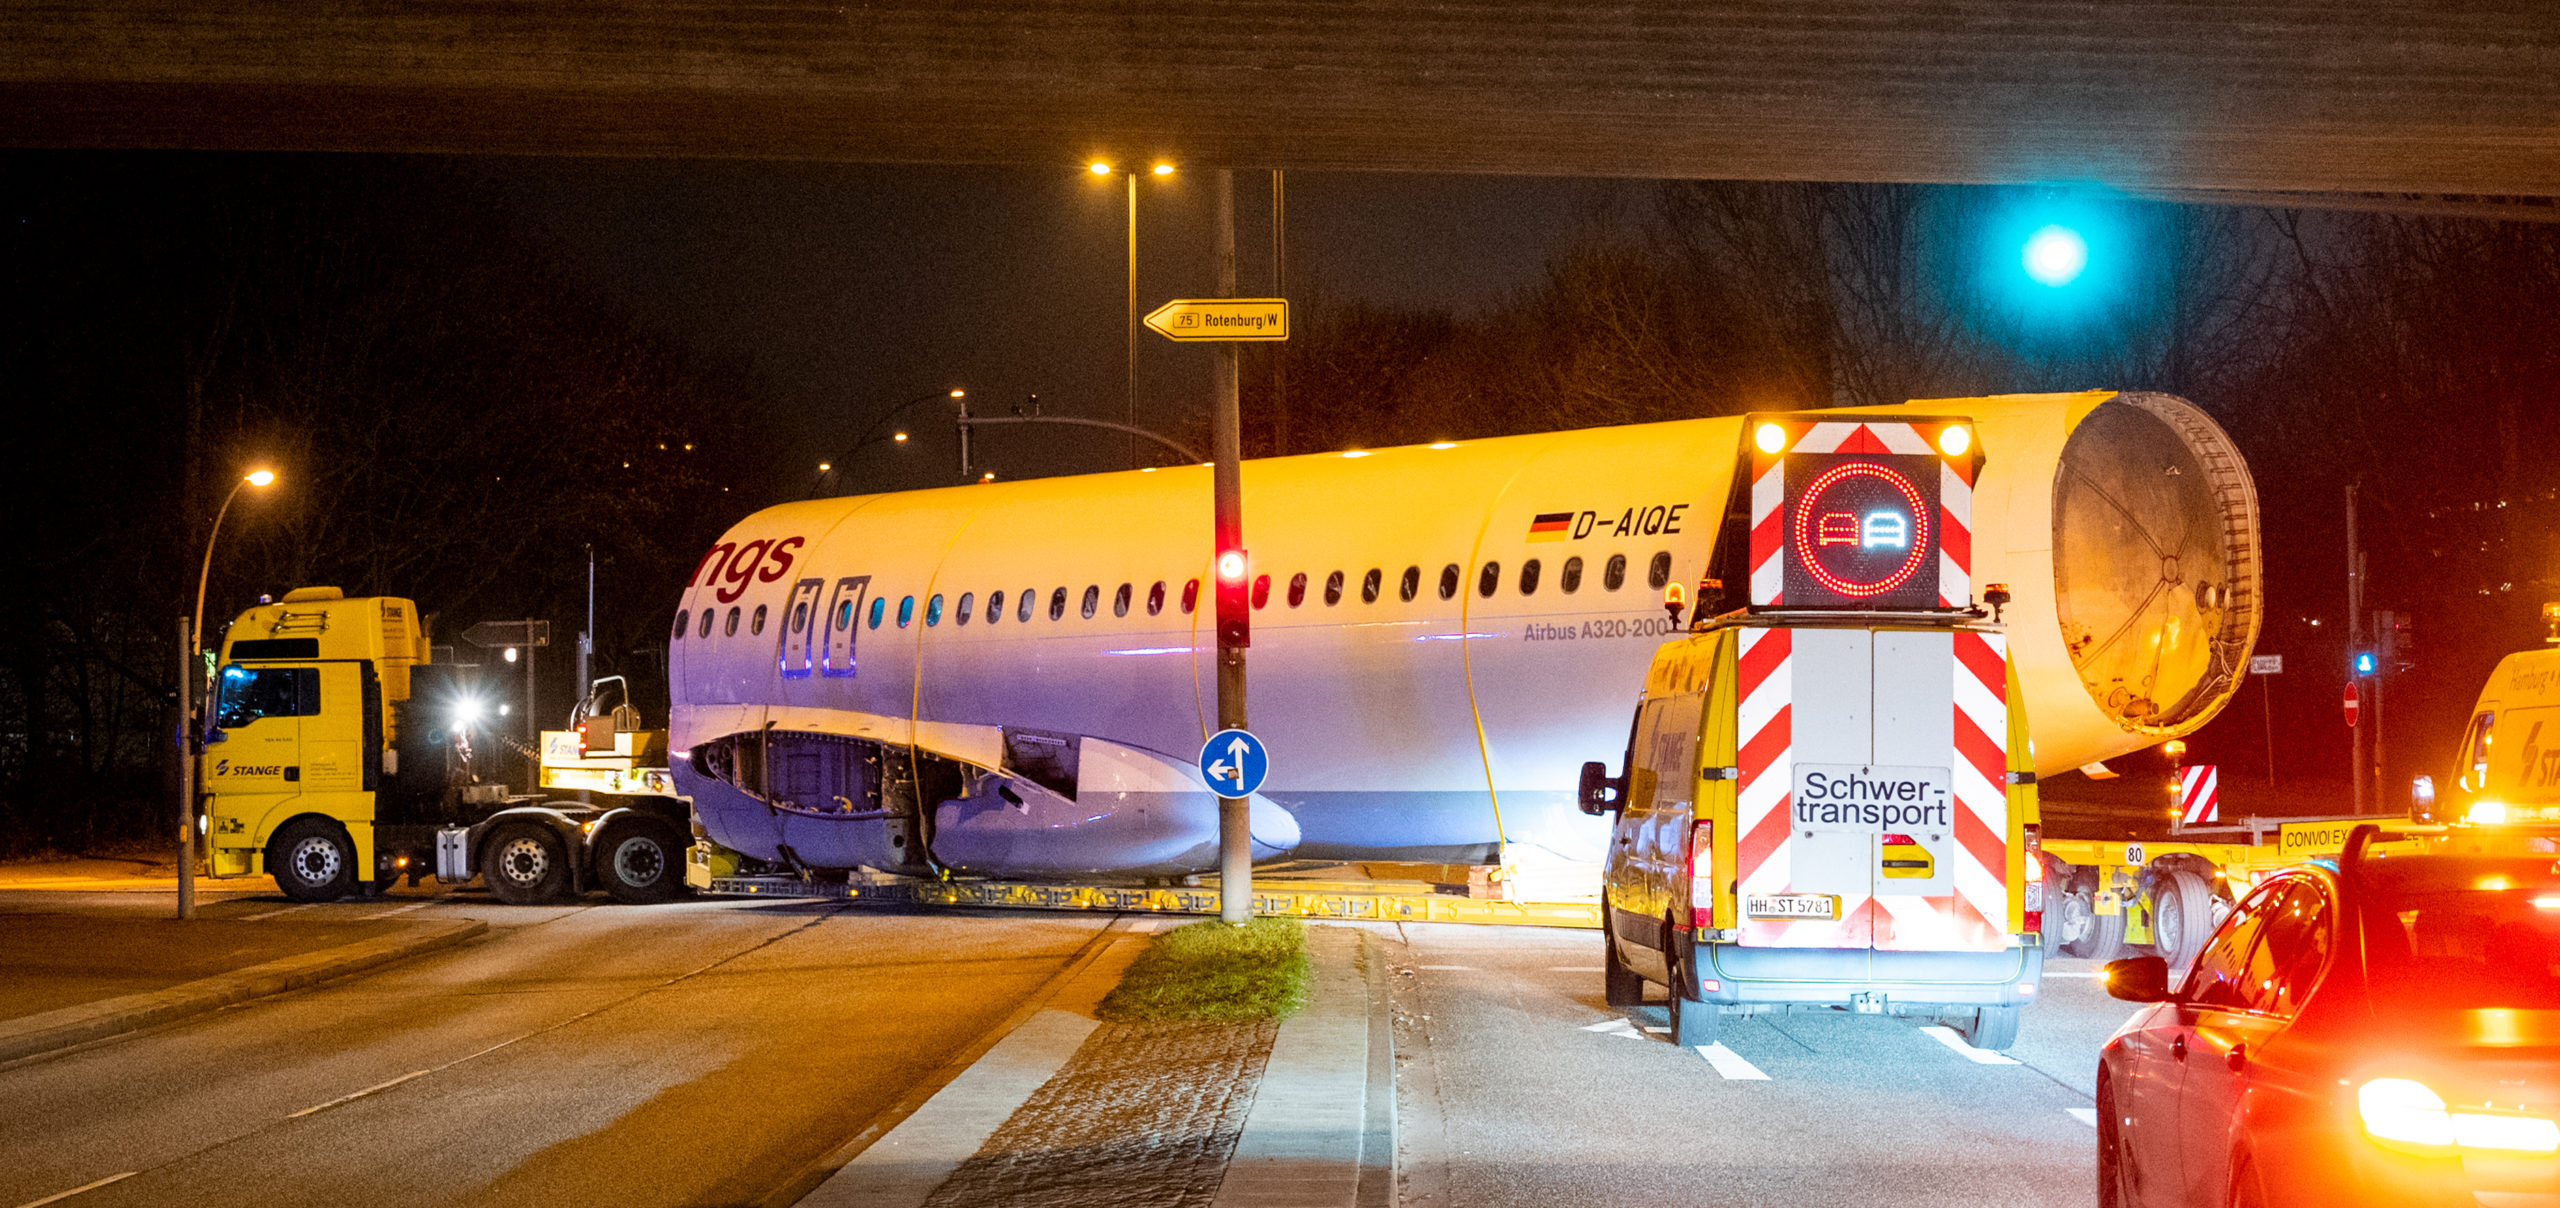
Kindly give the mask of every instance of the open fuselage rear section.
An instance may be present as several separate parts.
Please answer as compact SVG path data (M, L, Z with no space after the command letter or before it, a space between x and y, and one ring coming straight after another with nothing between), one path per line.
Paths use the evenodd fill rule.
M705 555L672 623L673 773L713 841L750 857L803 867L1043 878L1182 876L1216 867L1217 805L1192 763L1216 719L1209 470L1180 467L791 503L748 516ZM1654 649L1674 628L1660 604L1666 584L1698 585L1732 526L1745 421L1731 417L1246 462L1242 482L1252 604L1250 724L1271 749L1271 775L1251 804L1255 856L1488 863L1499 855L1596 864L1608 829L1573 805L1580 763L1618 754ZM2256 624L2255 503L2236 520L2209 472L2157 485L2163 449L2197 462L2229 448L2200 412L2177 400L2096 393L1912 403L1914 413L1975 416L1988 460L1976 490L1975 583L2009 582L2022 680L2038 713L2039 767L2075 767L2201 724L2228 694ZM2055 596L2128 548L2157 580L2164 546L2185 554L2184 582L2108 582L2112 612ZM2056 521L2071 498L2056 485L2123 501L2102 533ZM2094 418L2132 434L2093 444L2073 437ZM2130 442L2137 465L2115 467L2110 450Z

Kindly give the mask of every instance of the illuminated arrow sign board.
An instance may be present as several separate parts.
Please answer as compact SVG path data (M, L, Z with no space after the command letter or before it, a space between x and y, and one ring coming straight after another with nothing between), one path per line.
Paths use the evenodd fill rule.
M1158 333L1177 342L1280 341L1288 337L1288 303L1282 298L1224 298L1220 299L1175 299L1145 316L1144 323Z
M1950 439L1948 430L1967 425L1963 419L1893 421L1754 416L1747 423L1753 446L1752 483L1751 604L1763 607L1889 611L1958 608L1970 605L1970 485L1979 459L1968 430Z

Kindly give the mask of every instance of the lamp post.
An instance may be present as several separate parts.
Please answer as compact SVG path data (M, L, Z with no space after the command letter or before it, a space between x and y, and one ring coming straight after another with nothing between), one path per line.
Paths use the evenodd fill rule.
M1137 183L1139 174L1136 170L1116 168L1107 161L1096 160L1088 165L1088 171L1097 176L1122 175L1126 181L1127 379L1126 424L1133 429L1138 426L1137 401L1137 345L1138 315L1137 292ZM1157 162L1146 173L1160 179L1172 176L1175 169L1171 163ZM1139 439L1133 435L1130 444L1130 467L1137 468L1139 460Z
M889 442L901 445L908 443L911 435L904 429L895 429L884 435L879 432L890 421L916 405L937 399L962 400L966 398L966 389L954 388L946 392L929 393L905 401L879 417L849 446L834 458L817 463L818 476L811 484L809 497L814 498L819 484L831 473L839 473L841 468L849 465L855 455L874 444Z
M195 701L202 674L202 618L212 558L223 518L243 487L268 488L277 478L271 470L257 469L243 475L226 495L209 530L200 569L198 593L187 626L178 701L179 728L178 745L179 784L178 883L177 918L185 919L194 917L193 868L196 844L194 764L200 752L201 729L196 723Z

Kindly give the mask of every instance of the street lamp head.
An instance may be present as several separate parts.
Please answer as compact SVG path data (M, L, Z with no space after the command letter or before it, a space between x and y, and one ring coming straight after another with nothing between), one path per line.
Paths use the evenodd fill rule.
M898 431L893 434L893 441L902 444L907 442L909 438L909 434L904 431Z
M965 389L959 388L953 388L949 393L949 397L955 399L960 399L966 397Z
M1173 165L1169 163L1158 163L1153 166L1152 173L1159 177L1170 176L1175 170Z
M264 469L257 469L244 476L244 481L250 485L263 488L272 484L277 476L271 471Z
M1106 176L1112 174L1113 168L1108 162L1096 160L1088 165L1088 171L1097 176Z
M833 469L830 462L822 462L817 465L818 472L823 473L829 472Z

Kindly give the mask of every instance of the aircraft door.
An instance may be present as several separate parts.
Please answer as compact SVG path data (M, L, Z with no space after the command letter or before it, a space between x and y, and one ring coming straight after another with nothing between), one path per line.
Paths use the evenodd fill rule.
M826 612L825 649L822 674L831 677L852 677L856 675L856 641L869 580L869 575L841 578L835 583Z
M812 672L812 653L817 633L826 625L826 618L820 610L818 597L825 583L821 578L800 579L794 584L783 617L782 651L779 662L780 673L786 678L808 678Z

